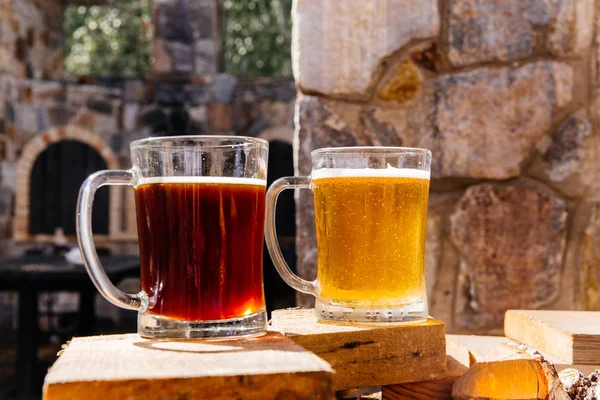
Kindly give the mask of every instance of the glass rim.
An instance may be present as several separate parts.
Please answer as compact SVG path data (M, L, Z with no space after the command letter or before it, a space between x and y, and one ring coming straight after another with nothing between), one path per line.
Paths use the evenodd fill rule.
M330 154L334 155L339 154L339 155L366 154L370 153L375 154L400 154L404 153L423 154L431 157L432 153L429 149L412 147L375 146L350 146L346 147L329 147L316 149L311 152L311 156Z
M206 148L241 148L253 146L268 145L270 143L265 139L247 136L221 135L190 135L188 136L173 136L151 137L136 140L130 143L130 149L141 148L160 148L167 150L186 148L191 147L183 144L177 144L177 142L202 141L214 141L214 144L208 144ZM164 147L164 143L172 142L174 146Z

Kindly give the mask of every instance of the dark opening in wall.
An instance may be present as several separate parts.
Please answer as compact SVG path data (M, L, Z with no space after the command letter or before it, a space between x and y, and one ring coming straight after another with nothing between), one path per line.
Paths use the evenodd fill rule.
M75 140L64 140L51 145L37 157L31 172L29 234L54 234L56 228L62 228L67 235L75 235L75 230L76 205L79 188L87 176L99 170L108 168L105 161L93 148L86 144ZM97 192L94 203L92 226L95 234L108 234L109 204L108 188L104 187Z

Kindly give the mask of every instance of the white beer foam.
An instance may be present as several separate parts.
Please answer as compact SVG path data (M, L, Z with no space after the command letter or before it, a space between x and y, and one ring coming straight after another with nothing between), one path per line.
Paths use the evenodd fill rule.
M312 172L312 179L316 180L324 178L335 178L358 177L379 177L402 178L409 178L430 180L430 172L425 170L421 170L409 168L396 168L389 166L385 169L365 168L360 169L342 168L323 168Z
M170 176L166 177L155 177L139 178L136 186L139 186L147 184L171 184L175 183L182 184L220 184L243 185L266 186L266 180L254 178L226 177L200 176Z

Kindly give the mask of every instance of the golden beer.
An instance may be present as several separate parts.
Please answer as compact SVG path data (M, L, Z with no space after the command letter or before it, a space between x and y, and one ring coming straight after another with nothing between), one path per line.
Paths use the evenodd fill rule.
M313 183L318 251L318 296L327 301L343 306L359 308L391 308L423 302L425 298L424 256L429 186L429 172L413 169L395 168L391 169L364 169L360 170L344 169L317 170L313 175Z

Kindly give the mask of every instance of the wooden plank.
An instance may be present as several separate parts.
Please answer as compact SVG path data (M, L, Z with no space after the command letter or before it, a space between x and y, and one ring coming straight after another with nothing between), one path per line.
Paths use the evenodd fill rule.
M406 399L422 400L431 399L450 400L454 382L463 374L467 371L470 366L470 355L468 349L452 339L449 339L447 334L446 344L447 372L444 378L435 380L398 384L383 386L382 391L382 400L392 400L400 396L401 398Z
M457 377L462 375L470 366L470 355L469 350L458 342L447 336L446 339L446 346L447 368L446 377Z
M260 338L219 341L152 341L141 338L136 334L77 338L73 339L46 376L44 387L44 400L97 399L110 399L125 398L133 400L154 398L175 399L207 398L214 399L273 399L286 397L302 399L329 399L333 398L332 381L333 371L327 363L280 334L272 332Z
M531 399L547 400L545 399L570 400L553 365L542 357L538 352L523 345L512 343L512 350L508 356L503 352L491 352L485 361L477 362L454 383L452 391L452 398L456 400L495 399L512 399L516 400Z
M569 364L594 364L600 361L600 312L531 310L510 310L506 312L504 329L506 336L520 342L565 361Z
M485 357L490 351L503 342L505 342L508 338L501 336L490 336L468 335L461 335L449 334L447 336L447 340L451 340L468 349L471 358L470 363L472 365L476 362L483 361Z
M443 378L446 373L446 360L444 323L433 319L421 324L383 324L332 323L318 321L312 309L273 310L271 324L272 329L279 331L330 363L335 370L334 385L335 390L428 380Z

